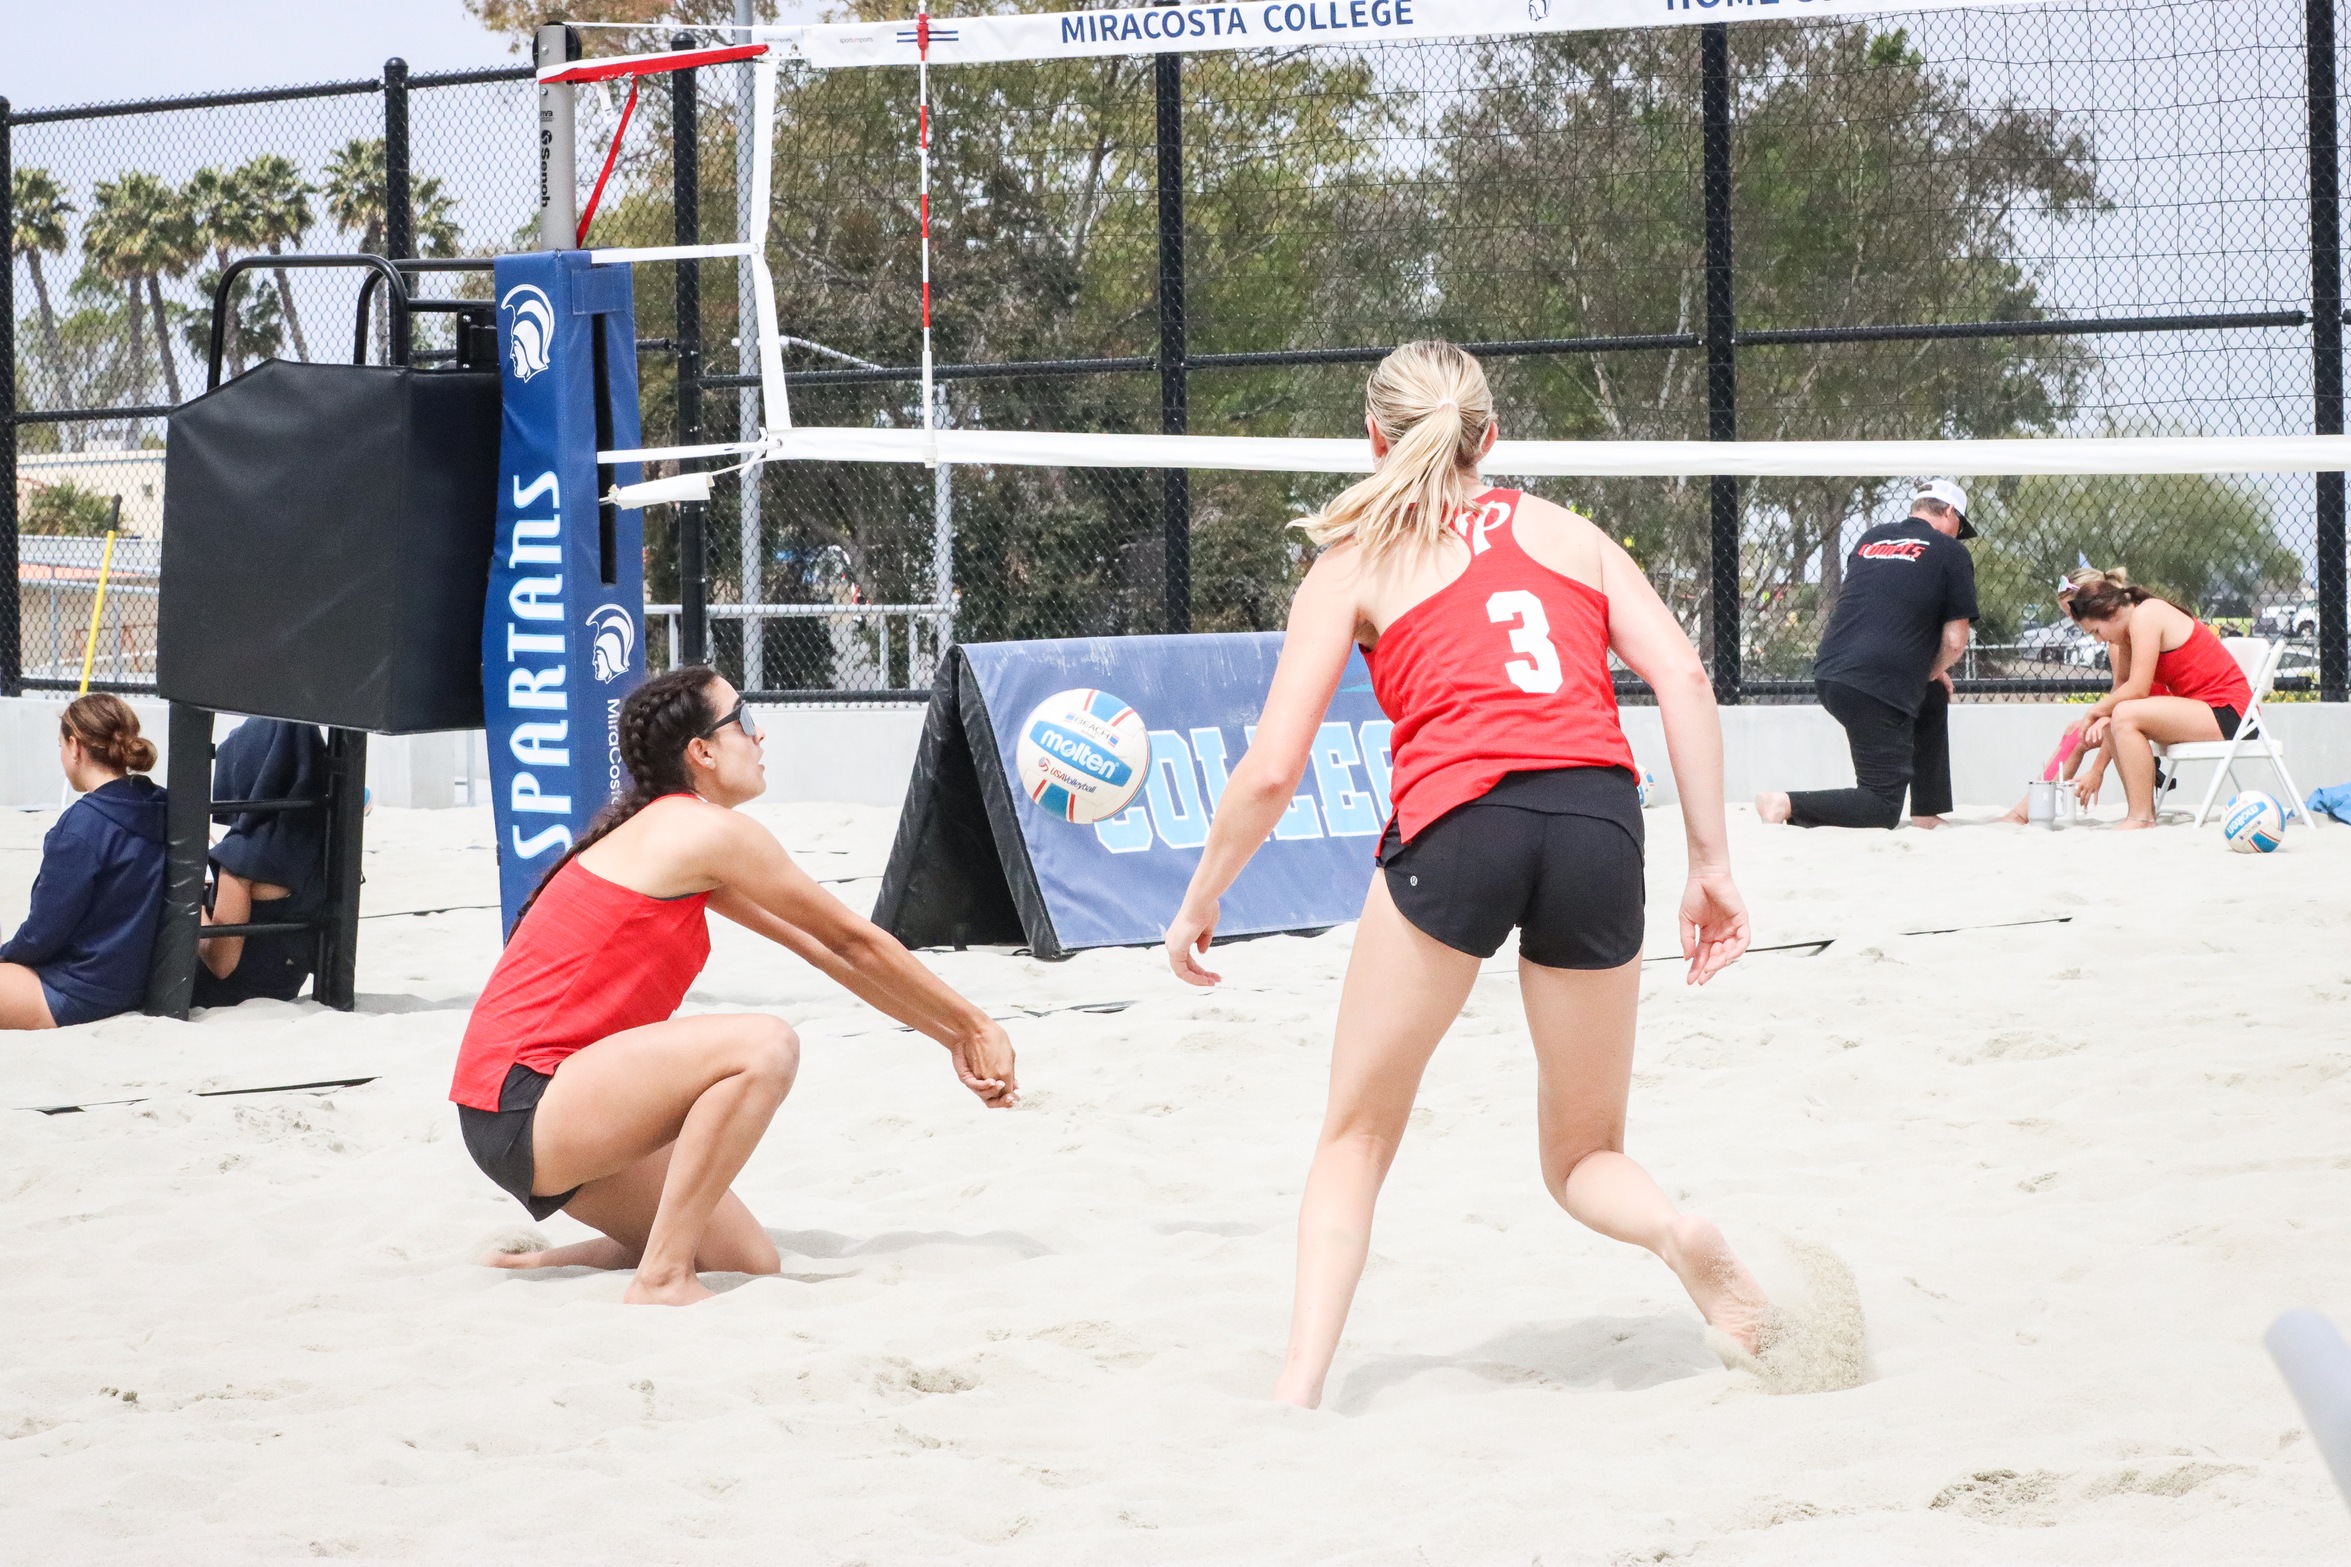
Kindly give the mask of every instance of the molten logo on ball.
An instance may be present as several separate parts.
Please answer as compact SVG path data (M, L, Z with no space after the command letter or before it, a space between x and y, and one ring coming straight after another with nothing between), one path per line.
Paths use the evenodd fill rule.
M1042 809L1063 820L1081 824L1097 822L1124 810L1143 785L1150 759L1150 737L1141 716L1115 695L1091 689L1073 689L1056 694L1037 705L1023 724L1016 750L1016 767L1022 787Z
M2271 853L2281 845L2285 827L2284 811L2275 799L2262 791L2246 791L2232 798L2224 808L2222 823L2223 836L2231 850L2243 853Z

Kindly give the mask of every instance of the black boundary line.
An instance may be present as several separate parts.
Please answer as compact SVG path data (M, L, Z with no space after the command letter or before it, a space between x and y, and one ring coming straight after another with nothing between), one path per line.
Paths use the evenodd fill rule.
M1900 937L1919 937L2071 922L2075 916L2056 916L1975 925L1895 932ZM1799 951L1816 956L1843 938L1827 938L1818 940L1749 947L1748 954ZM1643 964L1684 961L1678 953L1642 958Z
M324 1090L362 1086L377 1081L377 1076L362 1077L285 1085L273 1085L192 1092L191 1097L224 1097L274 1093ZM157 1096L140 1096L126 1099L47 1106L26 1106L19 1109L51 1116L67 1113L80 1113L92 1108L109 1107L149 1102Z

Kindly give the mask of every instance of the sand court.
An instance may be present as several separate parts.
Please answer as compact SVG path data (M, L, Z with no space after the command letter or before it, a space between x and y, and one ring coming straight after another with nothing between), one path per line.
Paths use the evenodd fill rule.
M488 812L379 810L371 821L357 1014L259 1002L182 1024L133 1017L15 1042L0 1060L0 1105L139 1099L68 1115L0 1115L0 1493L14 1556L81 1561L339 1559L700 1560L734 1549L774 1562L2303 1562L2339 1549L2346 1519L2258 1335L2287 1306L2351 1315L2351 1075L2340 1023L2351 988L2351 834L2296 828L2275 857L2227 855L2214 831L1809 833L1767 828L1733 810L1734 859L1764 947L1700 992L1663 961L1647 974L1629 1145L1679 1199L1719 1217L1774 1281L1803 1276L1808 1244L1849 1267L1868 1323L1868 1381L1786 1398L1719 1362L1670 1273L1561 1215L1537 1177L1530 1056L1508 953L1491 964L1425 1080L1323 1411L1268 1404L1289 1308L1292 1236L1352 928L1220 948L1221 990L1186 992L1151 951L1095 952L1052 966L999 950L932 955L946 979L1010 1022L1027 1103L990 1116L954 1080L940 1051L723 921L687 1009L777 1011L804 1037L801 1079L737 1187L785 1254L781 1279L710 1278L723 1298L690 1312L622 1311L623 1274L502 1275L468 1259L528 1219L467 1160L445 1090L467 1007L496 956ZM753 808L853 905L871 900L894 821L879 808ZM1682 834L1670 810L1650 812L1651 954L1668 954ZM46 814L0 819L0 894L21 909ZM361 1077L356 1089L205 1097L204 1091Z

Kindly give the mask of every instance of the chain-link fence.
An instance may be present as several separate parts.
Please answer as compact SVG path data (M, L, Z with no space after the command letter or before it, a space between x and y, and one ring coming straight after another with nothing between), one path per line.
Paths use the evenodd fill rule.
M1480 346L1511 436L1644 439L2263 434L2341 429L2336 0L2154 0L2131 8L2061 3L1880 17L1195 56L957 66L932 73L937 417L957 428L1345 436L1360 428L1362 374L1388 345L1429 334ZM514 69L8 117L15 382L20 680L77 666L88 633L80 554L116 515L137 538L155 533L161 409L200 387L204 275L228 256L273 248L482 255L528 243L537 192L533 87ZM708 505L647 514L656 661L702 649L748 688L838 697L919 689L946 640L1278 627L1308 556L1290 522L1337 486L1324 476L776 464ZM2123 566L2213 621L2288 638L2287 686L2346 692L2342 481L2304 478L2091 477L1987 481L1973 503L1984 614L1963 690L2009 696L2103 683L2096 652L2057 614L2050 587L2078 559ZM920 425L918 244L912 72L786 68L780 85L771 250L799 424ZM1707 652L1726 697L1799 697L1853 542L1906 505L1896 481L1544 481L1630 545ZM735 232L739 67L648 85L594 233L603 244L722 238ZM642 267L637 287L647 438L724 439L748 428L735 277ZM244 291L229 359L349 353L355 285L290 271ZM110 678L138 682L141 600L109 597ZM602 157L620 88L580 93L582 171ZM664 48L654 33L596 47Z

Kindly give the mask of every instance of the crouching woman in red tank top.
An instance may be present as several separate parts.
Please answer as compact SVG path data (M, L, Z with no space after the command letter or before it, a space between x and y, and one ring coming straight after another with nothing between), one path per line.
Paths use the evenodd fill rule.
M560 1209L603 1233L597 1241L488 1259L499 1266L636 1268L627 1301L683 1305L709 1296L698 1271L778 1272L775 1246L730 1187L791 1088L799 1041L783 1020L751 1012L672 1017L710 953L706 912L718 913L790 950L874 1006L945 1045L964 1084L990 1107L1015 1102L1014 1054L1001 1028L928 971L889 935L848 909L799 868L767 829L734 809L764 792L763 746L750 710L712 669L692 666L648 679L620 706L619 753L634 783L547 875L524 912L468 1022L452 1088L468 1149L485 1173L541 1219Z
M1681 1213L1622 1148L1638 995L1643 916L1642 824L1633 759L1619 724L1607 655L1612 650L1656 691L1680 794L1689 855L1679 930L1690 983L1703 983L1747 948L1748 916L1728 870L1719 725L1708 679L1687 638L1632 559L1588 520L1539 498L1481 486L1476 468L1496 437L1491 395L1478 363L1452 344L1421 342L1396 350L1369 379L1367 424L1378 469L1304 525L1323 550L1294 597L1281 657L1253 743L1231 777L1182 907L1166 931L1166 954L1178 977L1200 986L1218 979L1202 966L1223 894L1287 810L1354 645L1365 647L1378 701L1393 723L1392 816L1362 914L1339 1006L1328 1109L1301 1206L1296 1304L1277 1399L1316 1405L1365 1261L1377 1194L1397 1150L1426 1062L1467 998L1481 965L1517 927L1523 1001L1537 1057L1541 1165L1548 1190L1575 1218L1606 1235L1649 1248L1674 1270L1709 1323L1756 1350L1765 1297L1711 1222Z
M2108 646L2113 688L2077 721L2088 761L2075 785L2084 806L2096 802L2109 761L2121 772L2128 810L2116 830L2136 830L2156 826L2157 765L2151 743L2211 742L2233 738L2253 699L2245 673L2212 629L2186 611L2129 580L2126 570L2086 568L2069 573L2062 601L2074 621Z

